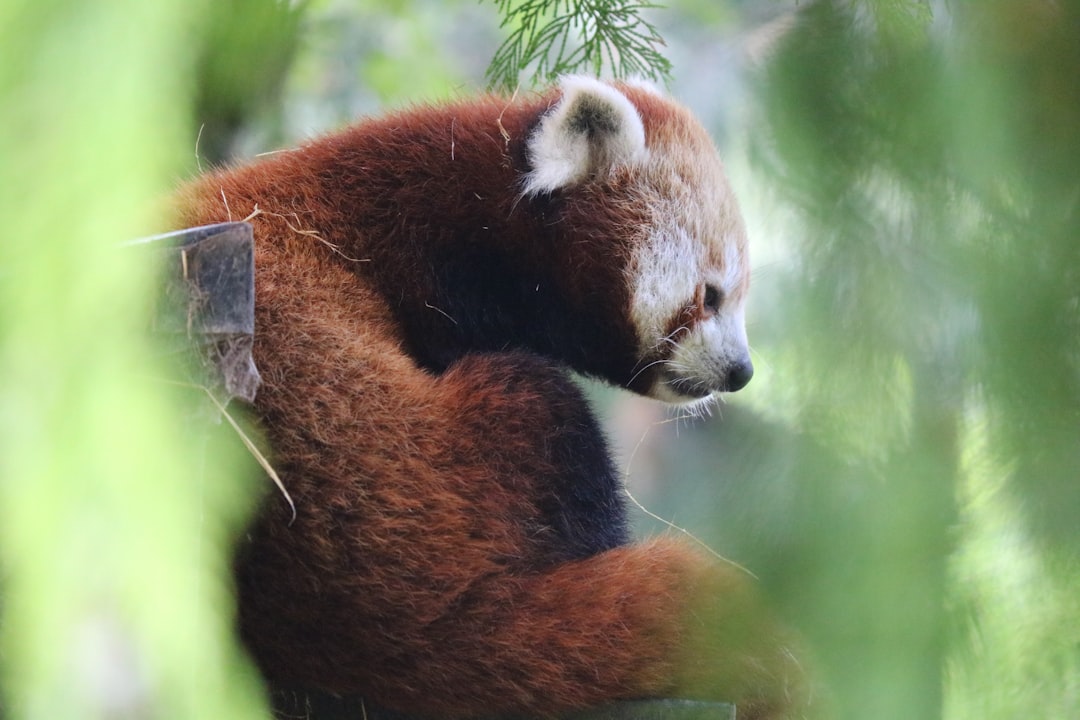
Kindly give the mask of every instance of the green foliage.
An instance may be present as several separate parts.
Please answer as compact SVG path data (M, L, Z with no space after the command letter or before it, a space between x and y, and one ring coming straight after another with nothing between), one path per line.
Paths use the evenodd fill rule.
M251 502L245 476L232 456L213 455L202 468L198 443L182 431L193 424L165 376L147 334L153 276L145 257L118 248L120 241L165 228L168 221L155 211L188 151L190 40L200 33L201 4L165 0L150 3L14 0L0 10L0 178L4 241L0 243L0 559L4 583L0 646L3 715L9 718L254 718L264 714L254 673L235 646L228 568L230 543Z
M488 71L490 84L509 89L517 87L520 73L531 67L533 77L549 82L559 75L577 72L587 72L598 75L607 68L616 77L639 76L661 81L668 77L671 66L660 50L664 42L656 28L642 16L642 12L659 6L651 3L622 0L495 0L503 19L502 27L510 29L510 34L496 52Z
M790 257L756 288L756 302L769 304L766 320L752 327L756 348L769 362L759 381L781 387L788 420L800 434L779 446L799 498L783 521L805 531L792 546L777 546L780 594L799 592L798 613L815 636L844 718L967 717L1074 716L1080 708L1076 682L1080 583L1075 555L1080 546L1080 261L1080 147L1075 132L1080 111L1080 21L1075 4L1010 0L950 4L948 17L931 18L926 3L821 1L806 7L765 74L752 145L757 168L768 176L773 202L790 212Z
M217 165L231 157L236 134L258 114L267 112L279 98L285 78L297 51L303 19L308 10L309 0L220 0L210 4L206 31L198 47L195 69L197 81L194 113L200 125L199 153L205 163Z
M454 11L454 5L444 0L413 0L399 3L395 7L373 2L367 18L378 17L378 27L372 32L373 40L366 49L368 54L357 69L362 84L372 91L383 105L420 100L429 101L449 96L459 81L456 59L441 44L446 38L446 14Z

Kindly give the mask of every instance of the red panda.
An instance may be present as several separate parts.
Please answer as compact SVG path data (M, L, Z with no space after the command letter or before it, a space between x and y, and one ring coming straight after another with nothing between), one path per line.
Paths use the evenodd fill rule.
M778 630L757 610L744 577L671 538L632 543L620 485L601 430L569 372L576 371L669 403L698 403L745 386L752 374L743 317L749 274L744 223L709 136L685 109L653 88L569 76L544 94L520 98L481 97L391 113L241 167L213 172L184 187L179 196L180 222L192 226L252 215L256 242L256 361L264 379L252 411L268 437L271 460L296 505L294 522L286 504L268 498L235 562L241 634L270 683L365 697L394 710L446 718L522 713L549 716L614 700L665 695L736 701L742 716L783 717L799 676Z

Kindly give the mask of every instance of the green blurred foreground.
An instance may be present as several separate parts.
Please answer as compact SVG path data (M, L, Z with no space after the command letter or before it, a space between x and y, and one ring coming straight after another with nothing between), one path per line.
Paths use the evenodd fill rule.
M789 521L803 527L785 554L786 602L796 606L821 644L844 717L1080 718L1080 133L1080 7L1075 3L981 0L951 3L952 14L932 17L922 3L878 3L873 12L847 13L844 3L818 3L794 32L764 82L762 134L754 142L756 157L789 209L795 259L770 284L778 296L758 335L777 397L762 403L762 411L790 417L789 472L806 494Z
M0 547L3 566L2 655L5 717L41 719L171 717L240 719L266 716L255 676L232 642L227 543L248 504L231 459L221 458L200 467L196 439L186 435L177 390L162 383L142 335L147 325L149 269L136 253L117 251L118 241L163 229L156 209L164 190L173 182L189 129L191 85L187 44L200 28L190 20L199 6L188 2L77 2L8 0L0 9L0 324Z
M759 89L742 135L751 165L744 186L756 238L773 238L756 275L752 327L759 377L711 423L683 429L662 474L696 476L702 483L672 485L648 503L754 570L778 605L806 635L839 718L1080 718L1080 7L1051 0L956 0L946 8L917 1L804 3L773 59L754 79ZM149 310L147 269L115 248L116 241L166 229L157 202L191 161L192 106L209 107L196 56L210 29L260 27L257 15L200 22L210 4L158 0L140 3L7 0L0 8L0 544L3 571L2 673L5 715L13 718L266 717L259 681L230 638L229 545L264 478L240 471L237 456L204 456L190 428L193 392L165 385L141 333Z

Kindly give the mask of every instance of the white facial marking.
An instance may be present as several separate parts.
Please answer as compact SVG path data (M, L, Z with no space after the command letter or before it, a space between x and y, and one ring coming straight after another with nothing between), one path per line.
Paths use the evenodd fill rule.
M724 249L724 273L719 285L727 296L733 295L743 282L743 258L737 243L733 241L727 243Z
M662 229L652 236L648 245L639 252L635 262L639 270L637 277L631 316L643 339L651 338L660 343L668 333L666 325L678 308L672 306L672 298L681 298L683 303L693 297L700 272L700 261L695 251L694 242L685 231L677 227Z
M745 232L742 220L716 153L701 130L700 136L679 135L665 147L652 148L643 172L649 190L643 200L651 207L654 224L651 234L638 250L634 264L634 289L631 317L639 333L641 368L652 364L655 379L647 395L675 404L695 403L722 391L741 388L751 371L744 318L746 273ZM705 288L711 286L720 291L719 308L704 307Z

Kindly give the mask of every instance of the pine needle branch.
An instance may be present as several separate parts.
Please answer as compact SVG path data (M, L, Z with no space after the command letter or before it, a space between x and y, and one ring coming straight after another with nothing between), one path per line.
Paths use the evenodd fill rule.
M662 52L665 43L657 28L642 17L642 12L660 6L650 2L625 0L494 0L502 17L501 27L509 29L509 34L496 52L487 72L488 85L509 89L516 87L522 72L531 71L532 81L550 82L562 74L583 72L598 75L607 72L618 79L635 76L664 82L670 75L671 65Z

